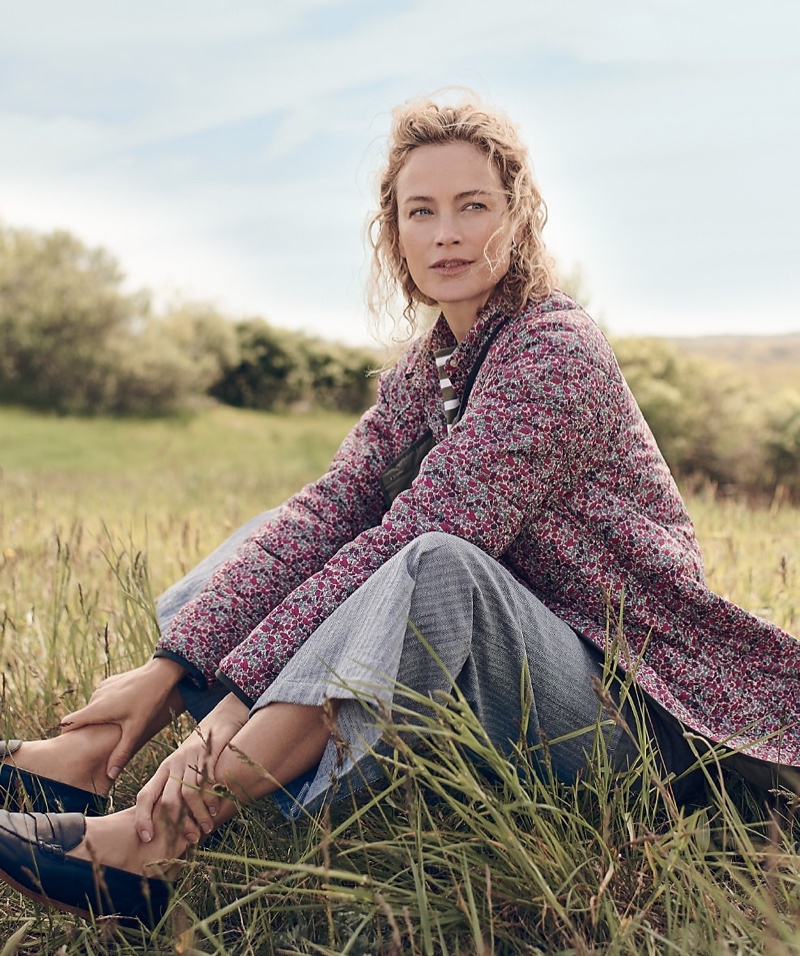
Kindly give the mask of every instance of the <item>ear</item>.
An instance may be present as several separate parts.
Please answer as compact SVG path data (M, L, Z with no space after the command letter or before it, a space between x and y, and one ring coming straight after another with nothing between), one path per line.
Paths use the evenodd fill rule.
M398 230L397 241L397 247L400 258L404 260L406 259L406 256L402 239Z

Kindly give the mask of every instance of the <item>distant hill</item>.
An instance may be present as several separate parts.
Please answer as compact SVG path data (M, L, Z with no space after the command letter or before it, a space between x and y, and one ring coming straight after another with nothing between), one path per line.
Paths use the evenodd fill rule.
M740 366L768 387L793 386L800 388L800 333L779 335L721 335L672 338L668 339L687 353Z

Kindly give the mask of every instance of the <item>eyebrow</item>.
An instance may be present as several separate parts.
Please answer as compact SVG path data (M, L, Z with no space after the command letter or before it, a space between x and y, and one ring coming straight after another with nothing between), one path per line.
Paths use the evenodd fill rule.
M484 189L477 188L460 192L454 197L456 201L479 195L489 195L491 191ZM403 200L402 204L422 202L433 202L434 200L432 196L416 195L407 198Z

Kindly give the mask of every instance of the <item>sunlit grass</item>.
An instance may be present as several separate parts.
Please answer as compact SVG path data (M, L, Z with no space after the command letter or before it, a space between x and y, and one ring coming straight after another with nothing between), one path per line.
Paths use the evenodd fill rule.
M680 809L646 745L635 773L614 776L600 745L585 780L573 787L533 776L523 747L510 758L495 752L467 707L436 701L423 732L428 744L411 748L396 726L386 728L397 747L387 762L388 790L349 809L290 826L269 802L245 813L190 863L165 924L152 936L46 913L7 890L0 898L0 953L317 953L433 953L800 954L800 864L791 823L767 820L763 796L731 778L723 783L709 770L709 807ZM23 736L43 733L84 699L99 678L147 658L155 635L149 600L243 520L279 501L323 469L351 420L341 416L270 416L219 409L183 422L119 422L40 418L21 412L0 411L0 656L5 733ZM713 588L798 634L799 511L780 503L758 510L707 494L689 500ZM185 727L179 723L139 756L118 786L115 800L122 806Z
M729 499L721 500L710 494L690 498L689 506L703 551L708 579L712 588L722 596L772 621L795 635L800 635L800 510L777 501L770 505L751 507L745 502Z

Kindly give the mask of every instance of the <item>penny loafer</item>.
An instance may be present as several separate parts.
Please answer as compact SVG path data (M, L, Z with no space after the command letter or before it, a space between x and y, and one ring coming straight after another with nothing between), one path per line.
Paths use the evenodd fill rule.
M127 923L140 922L151 928L159 922L166 910L169 900L169 889L166 881L143 877L117 868L100 866L68 856L68 852L79 845L85 837L86 821L82 814L70 813L61 814L15 813L0 809L0 878L33 900L87 918L112 915Z
M5 758L0 766L0 802L10 811L53 812L75 812L91 816L102 815L108 810L109 799L79 788L44 777L16 767L9 759L23 743L19 740L0 740L0 759Z

